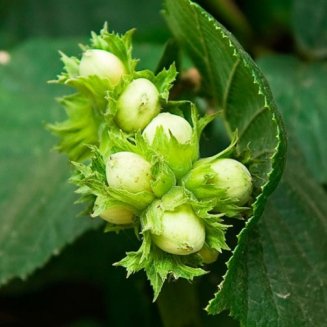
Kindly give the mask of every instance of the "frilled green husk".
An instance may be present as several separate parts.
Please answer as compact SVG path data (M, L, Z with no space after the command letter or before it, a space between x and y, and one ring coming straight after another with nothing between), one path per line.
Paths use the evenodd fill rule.
M107 106L105 114L105 120L110 126L114 125L117 127L115 123L115 117L118 109L117 104L119 98L129 84L133 79L145 78L154 84L157 89L159 93L159 100L162 106L165 106L168 101L169 91L173 85L177 75L176 69L173 63L168 69L164 69L156 75L152 72L148 70L136 71L131 75L127 76L118 86L112 89L108 90L107 95L106 93Z
M183 177L182 184L195 195L198 199L209 199L215 203L214 207L214 211L222 213L229 217L234 217L250 208L237 206L233 200L234 199L229 199L224 189L217 187L215 182L216 174L211 167L212 163L218 159L231 157L235 153L235 149L237 142L237 132L233 136L231 144L221 152L211 157L198 160L188 174Z
M81 201L91 201L90 205L92 208L91 216L98 216L103 212L112 207L119 205L125 206L133 211L138 217L146 207L153 201L154 197L152 192L145 191L136 193L132 193L125 190L112 189L107 185L105 167L105 160L103 156L96 147L92 147L91 150L93 154L90 165L74 162L74 164L76 171L70 181L78 186L77 193L81 195Z
M75 89L77 93L72 96L68 96L58 100L65 109L67 113L68 119L63 122L49 125L49 127L60 139L58 147L59 150L66 153L71 160L78 161L82 161L90 156L90 152L86 145L97 145L102 142L103 130L109 127L104 122L108 104L106 97L109 91L114 89L107 79L104 79L97 76L79 76L79 69L80 60L74 57L69 57L61 52L61 58L64 65L64 71L59 75L57 80L52 82L66 85ZM82 50L93 49L100 49L108 51L120 58L126 68L127 74L124 80L121 81L122 84L133 76L137 61L132 58L132 49L131 40L133 29L122 35L108 32L106 24L99 35L92 33L92 37L89 46L82 46Z
M61 139L56 147L58 151L66 153L71 160L79 161L83 160L89 156L89 149L86 145L98 145L99 141L98 132L101 121L98 115L93 109L91 100L84 95L79 93L77 93L62 98L58 100L65 108L66 113L68 117L66 121L60 123L56 123L48 125L48 128Z
M185 175L191 169L193 164L199 157L199 143L201 134L205 126L215 118L215 115L207 115L201 118L198 115L196 107L190 102L181 101L167 104L171 110L182 113L179 109L187 104L188 110L191 114L192 124L192 136L190 141L186 143L179 143L177 139L172 135L167 135L163 128L160 125L156 130L152 144L148 145L151 149L165 160L174 173L177 179L179 179Z
M129 252L126 257L116 264L125 267L129 275L142 269L144 269L151 284L154 290L154 299L159 295L162 285L169 275L175 278L184 278L191 280L195 277L207 273L201 267L202 263L200 255L192 254L185 256L178 256L167 253L159 249L152 241L151 234L160 234L162 229L161 218L166 211L171 211L184 204L189 204L192 208L195 214L201 219L205 226L206 236L205 243L208 248L213 249L219 252L229 249L226 243L225 236L225 231L228 226L222 223L222 215L212 214L209 212L213 209L214 203L207 201L198 201L191 192L180 186L174 186L162 198L155 201L143 212L141 216L142 244L139 250L135 252Z
M93 218L99 216L108 209L121 206L131 211L135 216L134 224L117 225L107 223L106 231L118 231L132 227L143 240L139 251L127 253L126 257L116 264L125 267L129 274L144 269L154 289L155 298L159 295L162 285L169 275L175 278L185 278L190 280L206 273L201 267L202 263L201 256L196 253L184 256L172 255L161 250L153 243L151 235L161 233L161 217L165 211L171 211L184 204L190 205L196 216L202 221L205 228L205 247L218 252L228 248L225 239L225 232L228 226L223 223L222 216L229 213L230 207L221 205L220 213L212 214L219 204L213 200L198 200L195 195L186 188L188 178L181 180L192 168L199 157L199 140L202 131L207 124L214 119L216 115L210 115L200 118L194 105L187 101L169 101L169 92L177 74L174 64L156 75L147 70L135 71L137 60L133 59L131 41L133 30L121 35L109 33L106 25L97 36L94 32L89 46L83 46L82 50L93 49L101 49L111 52L119 58L126 68L126 72L119 84L114 87L105 79L94 76L79 76L79 59L61 54L65 72L58 76L57 83L67 85L75 89L76 93L63 97L60 101L67 113L67 121L50 125L50 129L61 138L57 149L66 153L73 162L75 172L70 181L79 187L76 192L80 194L80 202L87 202L89 213ZM140 130L132 135L119 130L115 122L115 116L117 112L117 101L128 84L135 78L147 78L155 85L159 93L161 107L166 111L188 117L192 126L192 140L187 144L179 144L173 136L169 138L159 127L152 147L145 142ZM127 151L139 154L151 163L151 192L132 193L125 190L113 190L107 185L105 166L107 156L120 151ZM192 178L190 184L199 183Z
M128 192L114 192L106 185L105 166L104 157L97 148L92 147L93 158L89 165L75 163L76 173L70 180L80 187L76 191L81 194L83 200L92 201L92 216L97 216L107 209L119 205L125 205L134 212L137 218L134 225L119 225L107 224L106 231L117 231L127 228L136 228L136 231L142 235L142 245L138 251L127 253L126 257L116 264L125 267L129 274L144 269L154 290L156 299L164 282L170 274L175 278L185 278L190 280L206 273L201 267L201 257L196 254L184 256L178 256L166 253L155 246L151 238L151 234L160 234L161 228L161 217L165 211L171 211L184 204L190 204L194 212L202 221L205 227L206 235L205 243L207 247L220 252L224 249L228 249L225 239L225 231L228 226L222 223L222 214L211 214L215 203L211 201L198 201L193 194L181 186L175 186L175 180L169 167L157 157L153 162L153 183L159 191L158 199L149 198L147 205L144 205L144 200L148 195L144 192L140 194L128 194ZM137 153L146 153L150 156L149 150L145 148L141 137L139 137L140 143L133 144L129 142L123 134L116 134L116 141L114 146L122 150L132 149Z
M107 79L96 76L79 76L79 70L80 60L74 57L70 57L61 52L61 59L64 65L64 70L58 77L58 79L52 82L66 85L75 89L77 93L73 97L68 96L58 100L65 109L68 117L66 121L49 125L49 128L60 138L58 150L67 154L70 159L76 161L82 161L90 156L91 153L85 145L98 145L106 142L107 132L110 129L117 129L114 119L117 109L116 104L120 95L130 82L136 78L147 78L157 87L160 98L160 102L166 103L168 99L169 91L175 79L177 74L175 66L171 65L170 69L165 69L156 75L149 71L135 71L137 60L133 59L132 54L132 46L131 41L134 30L130 30L123 35L109 32L106 24L99 34L92 32L92 36L89 45L85 46L81 46L84 51L88 49L99 49L108 51L117 56L122 62L126 69L126 73L118 85L111 85Z

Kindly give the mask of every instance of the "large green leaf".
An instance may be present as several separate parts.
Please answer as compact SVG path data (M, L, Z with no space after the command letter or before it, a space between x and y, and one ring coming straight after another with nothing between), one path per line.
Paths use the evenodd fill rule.
M327 322L324 310L327 305L327 263L326 259L327 247L327 196L313 180L312 176L306 171L304 159L296 149L296 142L289 145L290 152L286 172L280 185L268 202L264 214L256 226L250 231L235 258L238 264L230 270L221 291L210 304L208 308L209 312L215 313L225 309L230 309L233 316L239 318L244 326L283 326L287 327L310 326L325 326ZM321 180L324 172L323 167L326 161L324 153L315 151L323 146L324 138L323 121L327 122L322 110L324 104L323 87L318 81L323 81L324 64L305 65L290 57L272 57L263 59L260 63L266 73L289 128L290 134L297 137L304 150L312 148L305 159L312 157L311 163L317 178ZM313 103L308 111L309 102Z
M0 204L1 215L0 244L1 261L0 270L0 284L4 283L15 276L24 278L36 268L44 264L51 255L58 253L65 244L71 242L85 230L91 227L90 222L86 219L76 217L81 208L73 205L74 199L73 190L66 181L69 171L68 163L63 158L52 151L53 139L44 128L44 123L58 116L58 107L53 99L59 90L46 85L46 81L55 75L59 67L56 49L61 48L67 48L67 43L51 43L44 41L33 41L22 46L12 53L11 63L6 66L0 68L0 148L1 154L0 175L1 179Z
M276 101L289 128L288 133L293 135L300 147L307 160L307 166L318 182L327 184L327 153L326 149L327 131L326 125L327 121L327 112L326 108L327 104L326 94L327 76L327 62L322 62L304 63L291 56L270 56L260 59L259 64L268 80L273 92Z
M327 248L327 195L304 169L303 158L293 148L292 152L288 159L287 168L280 184L268 202L263 215L259 222L247 234L234 256L237 263L229 272L220 292L209 304L208 309L209 313L217 313L225 309L229 309L234 318L238 318L243 326L296 327L321 327L327 325L327 320L325 311L327 304L327 262L326 258Z
M228 132L238 129L239 139L237 147L240 159L245 161L254 179L256 198L253 208L253 216L247 221L246 226L239 235L239 241L232 257L228 264L228 271L225 277L227 285L233 278L233 272L239 264L240 257L249 235L260 217L268 196L278 183L284 162L285 144L283 128L269 89L263 76L255 64L229 32L198 6L187 0L180 0L176 2L171 0L166 0L166 17L172 32L191 57L201 72L205 83L205 88L215 101L218 110L222 111Z
M82 209L72 203L76 200L72 188L67 181L70 171L68 161L51 150L56 141L45 128L45 124L51 122L62 119L64 112L55 101L54 97L67 93L68 90L61 87L47 84L47 80L53 79L60 71L61 67L57 50L61 49L67 53L77 52L76 40L59 41L47 40L36 40L27 42L11 53L11 62L6 66L0 66L0 149L1 153L0 170L1 185L0 192L0 208L1 212L0 223L0 285L15 277L25 277L38 267L42 266L53 254L57 254L66 244L71 242L87 229L98 226L97 222L77 216ZM152 58L160 58L160 50L147 45L140 45L137 52L145 58L143 65L155 68L156 62Z
M293 0L293 15L292 23L296 41L300 49L309 57L326 58L327 54L327 2L324 0L317 0L313 2L306 0Z
M253 176L256 189L256 195L260 195L260 201L257 201L257 211L262 210L264 199L277 184L282 171L284 151L284 135L278 112L276 110L270 91L264 78L256 65L227 30L217 22L197 5L187 0L171 1L173 0L165 0L166 8L165 14L168 24L172 32L181 45L185 48L204 77L204 88L215 102L217 110L222 111L227 129L231 133L238 129L239 137L237 148L240 159L247 160L247 164Z

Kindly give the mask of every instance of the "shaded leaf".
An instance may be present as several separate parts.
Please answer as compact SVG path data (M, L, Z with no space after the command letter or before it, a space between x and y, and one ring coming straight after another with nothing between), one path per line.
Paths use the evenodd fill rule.
M327 153L326 148L327 132L326 125L327 121L326 98L327 72L327 62L304 63L291 56L270 56L259 59L259 65L263 70L270 84L275 98L289 129L288 133L292 135L296 140L307 160L307 166L318 182L327 184Z
M238 158L245 162L254 178L256 189L256 195L260 194L265 184L269 183L265 187L267 192L263 192L262 199L276 186L282 171L285 145L282 125L266 81L256 65L229 32L197 5L187 0L180 0L176 2L171 0L165 0L165 14L168 24L173 34L179 42L186 50L203 76L204 88L213 99L218 110L222 111L226 125L231 137L234 131L238 130L239 140L237 146ZM258 205L262 209L264 202L259 200Z
M284 161L285 147L285 138L283 128L270 91L263 75L252 60L228 31L198 6L187 0L174 1L166 0L166 18L172 32L191 57L203 76L205 90L215 101L217 109L222 111L227 129L231 136L233 131L238 130L239 139L236 148L240 160L248 166L254 181L256 199L253 205L253 216L247 221L246 226L239 236L239 242L229 263L228 271L225 277L226 285L234 280L234 269L239 266L239 262L250 233L261 215L268 196L276 186L281 175ZM219 291L215 298L224 302L224 298ZM210 313L218 313L218 307L211 306ZM240 298L225 306L237 305L237 301L244 301ZM221 287L225 290L224 281Z
M293 2L293 14L292 21L293 29L298 46L308 57L327 58L327 2L324 0L316 0L314 3L306 0L297 0Z
M81 208L73 205L75 198L72 188L68 185L67 180L69 170L68 163L61 157L50 150L53 145L53 139L44 128L45 121L55 118L58 108L53 99L57 90L46 85L46 81L57 71L56 49L59 45L63 48L67 48L67 43L52 43L45 41L32 41L17 49L12 55L12 60L10 64L4 67L0 67L0 96L1 110L0 147L2 155L0 169L1 185L2 183L0 206L1 211L0 248L1 263L0 268L0 284L4 283L14 277L24 278L35 269L43 265L53 254L58 254L64 245L71 242L82 233L96 224L91 225L87 219L76 217Z
M243 242L239 244L238 250L234 255L234 262L230 262L229 270L220 293L210 303L207 309L211 313L216 313L226 309L245 326L263 326L294 327L325 326L327 322L325 311L327 303L327 263L326 259L327 247L327 196L303 168L302 157L297 153L292 153L289 157L286 171L280 184L268 202L263 215L258 224L242 235Z

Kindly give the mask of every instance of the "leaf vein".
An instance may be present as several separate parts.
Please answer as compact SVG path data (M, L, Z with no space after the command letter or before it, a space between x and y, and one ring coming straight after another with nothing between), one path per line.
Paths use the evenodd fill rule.
M227 80L226 86L224 91L222 108L225 110L227 105L227 102L229 97L231 86L235 76L237 68L238 68L241 60L239 59L241 58L237 58L231 69L230 73Z
M239 139L243 138L242 137L245 133L250 127L255 120L262 114L266 112L267 109L268 111L268 107L264 106L262 108L258 109L252 117L248 120L246 124L243 128L239 133Z

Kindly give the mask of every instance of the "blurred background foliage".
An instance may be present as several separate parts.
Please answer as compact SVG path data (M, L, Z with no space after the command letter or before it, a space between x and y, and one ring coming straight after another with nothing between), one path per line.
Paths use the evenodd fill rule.
M99 225L75 217L80 208L72 207L73 197L72 188L67 185L68 163L60 156L48 150L56 142L44 128L46 122L63 119L63 112L52 98L67 92L60 87L46 84L46 80L53 79L62 70L57 50L63 50L70 54L81 54L76 44L86 42L91 30L99 31L106 20L110 28L121 33L136 26L135 43L135 56L143 59L139 67L155 69L170 33L160 13L162 2L157 0L0 0L0 175L1 181L0 220L2 228L0 232L0 283L12 280L0 289L0 326L131 326L136 324L142 326L236 326L240 325L225 314L208 317L202 309L211 297L225 270L226 255L222 255L207 278L199 279L193 288L183 283L169 284L156 304L152 304L152 294L144 274L140 273L126 280L123 269L112 267L112 263L120 259L126 250L137 246L131 234L125 232L122 236L104 234L99 230L82 233ZM272 86L276 98L287 124L296 125L290 133L298 138L305 156L314 162L312 172L319 183L326 185L326 154L317 138L327 139L324 125L326 113L321 109L325 102L327 39L326 0L316 0L313 5L304 0L200 0L200 4L228 28L254 58L258 59ZM302 133L309 133L306 125L296 124L292 109L296 107L302 114L315 98L311 117L302 116L302 121L312 120L318 134L303 142ZM218 123L209 127L207 138L221 137L222 128ZM1 260L2 251L12 254L12 260ZM19 231L34 230L23 239L19 238ZM169 296L172 287L178 292L173 299ZM40 267L49 262L30 276L33 266ZM35 230L39 233L43 241L35 240ZM12 279L11 276L19 276L27 280ZM188 298L188 305L183 307L184 297ZM301 95L293 102L294 92ZM292 91L287 91L288 84L292 84ZM217 149L207 149L203 152L209 153ZM288 69L287 78L282 77ZM68 243L72 243L77 238L76 242L63 248ZM316 172L325 170L325 175Z
M43 1L33 0L2 0L0 6L0 48L6 49L11 48L24 40L37 37L84 37L89 35L90 30L99 30L102 26L104 21L108 21L111 28L118 32L123 32L130 28L137 27L136 40L140 40L158 43L164 42L170 34L163 19L159 13L161 9L161 0L148 1L144 0L135 1L129 0L80 0L47 0ZM326 7L325 0L317 0L314 7L308 1L278 0L248 0L244 1L236 0L200 0L196 1L218 19L238 38L247 49L255 53L261 49L276 49L280 51L289 52L294 50L295 39L298 41L298 47L304 51L309 48L322 56L326 54L326 22L324 18ZM306 17L306 24L302 24Z

